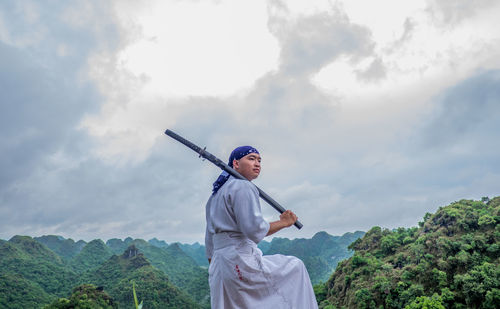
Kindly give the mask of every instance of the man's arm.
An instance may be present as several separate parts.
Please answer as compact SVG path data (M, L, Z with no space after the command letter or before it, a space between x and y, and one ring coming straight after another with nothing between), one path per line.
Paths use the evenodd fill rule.
M287 210L280 215L280 220L276 221L270 223L270 227L267 234L265 235L267 236L271 235L284 228L292 226L297 220L298 219L296 215L290 210Z

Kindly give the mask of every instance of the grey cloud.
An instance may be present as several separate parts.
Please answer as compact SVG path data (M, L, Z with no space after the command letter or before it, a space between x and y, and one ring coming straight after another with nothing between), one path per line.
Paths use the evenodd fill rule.
M84 70L89 55L97 48L102 47L96 38L97 34L108 35L105 46L110 47L119 38L112 26L112 14L99 1L93 2L62 3L50 2L42 4L37 1L17 1L15 2L1 2L0 7L5 24L9 26L3 31L8 33L5 42L0 42L0 68L1 127L3 134L0 141L1 153L0 165L3 171L0 180L3 188L18 178L28 175L42 159L57 151L61 144L67 141L70 131L74 130L83 115L96 109L102 99L93 84L85 80ZM78 25L75 20L63 20L72 7L85 8L95 19L80 20ZM71 51L62 55L57 51L63 44ZM96 20L104 21L96 24Z
M466 142L470 142L480 147L488 148L490 143L494 141L497 136L495 133L500 131L500 125L498 121L500 114L500 70L495 70L486 72L480 73L450 88L436 98L435 110L432 112L432 116L425 125L424 141L423 142L426 147L450 147L450 145L460 145Z
M68 131L74 127L84 111L96 105L99 99L97 92L88 85L69 85L66 81L64 76L58 77L40 65L26 53L0 42L0 89L2 102L1 107L0 125L3 135L0 146L2 148L0 164L3 171L0 181L5 186L16 177L30 172L37 163L39 158L55 150L61 141L68 137Z
M154 236L171 241L180 240L170 235L181 232L187 236L182 240L202 238L194 225L199 225L204 219L202 202L210 192L209 177L199 178L200 174L192 171L199 171L203 169L203 163L196 160L196 155L172 143L168 143L165 136L165 142L158 145L149 158L140 165L114 166L92 158L81 160L76 166L72 163L67 166L57 161L41 166L16 188L12 188L2 195L2 204L10 206L10 209L0 209L3 229L2 233L46 233L52 231L65 235L77 235L86 239L120 237L129 235ZM194 230L196 235L189 235Z
M270 10L269 29L279 40L282 48L280 57L281 61L280 70L287 75L296 76L307 76L316 72L326 65L342 55L347 56L354 61L371 54L374 46L368 29L351 23L347 17L340 9L334 8L328 13L322 13L310 16L302 16L296 19L292 19L286 16L287 12L285 4L279 1L272 1Z
M416 26L416 22L411 18L406 18L405 22L404 23L404 30L401 36L395 41L384 49L386 52L391 53L399 49L403 45L409 41L413 36L414 31Z
M445 1L433 0L428 2L428 6L427 11L436 23L443 25L447 25L454 26L466 19L475 16L478 11L491 8L497 6L498 2L494 0L480 0L476 1L458 0L451 0Z
M365 70L359 70L355 72L358 79L365 82L375 82L380 80L386 77L386 69L381 59L379 58L375 58L371 63Z
M86 66L89 55L99 49L117 47L119 37L113 25L113 14L108 6L98 1L63 2L9 1L0 3L1 17L4 23L0 45L0 127L2 134L0 141L0 205L2 232L24 226L39 226L56 225L65 216L71 217L72 203L79 198L77 187L75 195L69 195L70 187L60 176L61 167L56 158L61 155L67 157L77 165L93 143L78 131L79 122L86 113L96 111L102 99L96 87L86 79ZM71 11L74 7L85 17L80 20L71 19Z

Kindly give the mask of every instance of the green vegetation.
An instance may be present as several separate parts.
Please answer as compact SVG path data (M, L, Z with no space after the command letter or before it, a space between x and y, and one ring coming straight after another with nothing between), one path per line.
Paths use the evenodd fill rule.
M73 286L77 285L77 276L70 268L66 266L62 259L43 245L29 237L23 236L16 236L8 241L0 241L0 308L35 308L41 304L47 303L56 297L61 297L68 294Z
M337 238L324 232L317 233L312 239L293 239L274 238L271 242L263 242L260 246L266 255L277 253L295 255L303 260L314 283L329 279L326 283L315 284L314 289L321 308L430 308L434 309L451 308L497 308L500 300L500 196L492 199L484 198L480 201L462 200L441 208L434 214L427 213L417 227L390 230L374 227L361 238L363 232L349 233ZM145 308L209 308L208 274L206 267L202 267L204 246L197 244L190 245L170 244L154 239L148 242L138 239L111 239L105 244L100 240L75 242L58 236L44 236L34 239L27 236L16 236L8 241L0 240L0 308L63 308L133 308L140 305L134 299L142 299ZM337 262L350 256L346 261ZM328 277L336 266L335 272Z
M45 305L47 309L63 308L133 308L135 304L134 297L134 283L137 297L144 302L144 308L210 308L207 265L204 246L197 243L190 245L176 243L168 244L163 241L153 239L147 242L140 239L110 239L105 243L98 239L87 243L81 240L77 242L58 236L51 235L39 237L17 236L8 241L0 240L0 308L41 308ZM335 237L321 231L311 239L296 239L292 240L277 238L270 242L263 242L261 247L270 254L279 253L294 255L304 260L313 280L325 280L335 267L338 260L353 254L347 248L348 244L361 236L362 232L348 233L341 237Z
M124 240L114 238L107 241L106 244L113 254L115 254L119 255L125 251L132 243L134 240L130 237L128 237Z
M0 274L0 308L24 309L25 308L36 308L41 304L49 303L53 299L52 295L48 293L36 283L29 280L19 275L11 274Z
M117 309L118 307L117 303L106 293L102 289L90 284L85 284L74 288L72 293L69 299L61 298L55 301L49 305L43 307L43 309L71 309L75 308L82 309Z
M135 281L133 284L133 292L134 302L136 309L142 309L143 304L142 300L139 305L138 300L136 293L135 286Z
M173 285L164 273L151 265L141 252L132 244L121 256L114 255L98 268L85 274L84 280L103 287L123 308L129 308L134 305L133 290L133 281L137 284L137 294L139 298L143 300L145 308L200 308L201 306L197 304L186 294Z
M132 280L138 284L137 293L144 302L144 308L209 308L208 274L176 246L163 249L154 247L141 240L136 241L146 248L152 259L163 260L155 262L167 264L164 269L169 270L181 280L182 275L191 276L183 281L188 284L184 289L176 287L167 274L152 265L145 256L135 248L132 256L130 248L119 256L113 255L108 247L99 239L89 243L70 259L68 255L62 258L42 244L28 236L16 236L8 241L0 240L0 308L40 308L45 304L50 304L49 308L105 308L96 300L86 301L103 293L94 295L88 283L103 287L116 302L107 304L124 308L133 307L133 295ZM59 242L67 242L62 238L50 237L50 245L61 249ZM69 298L65 298L76 285L80 285ZM57 251L65 255L64 250ZM188 291L195 291L192 296ZM194 286L188 286L191 281ZM71 307L78 303L78 307ZM162 253L155 250L166 251Z
M183 251L188 255L200 266L205 267L209 267L208 261L206 256L205 247L197 242L193 244L190 244L192 245L186 244L176 243L179 247Z
M209 295L210 295L208 283L208 273L206 268L202 268L175 243L167 247L160 248L140 239L127 241L129 245L133 245L143 253L152 266L165 273L171 282L176 286L187 293L190 297L203 306L208 308L210 305ZM113 245L119 249L123 245L118 241L113 239Z
M43 244L52 251L64 259L68 260L72 258L78 254L86 244L86 242L82 240L75 242L71 239L64 239L63 237L54 235L45 235L47 236L35 237L33 238L39 243Z
M111 251L102 240L98 239L99 240L94 240L85 245L79 253L71 259L69 263L73 270L79 273L90 270L99 266L113 255Z
M362 238L351 244L349 248L355 251L351 258L340 263L326 284L316 286L315 291L321 308L459 308L498 308L500 299L500 197L480 201L462 200L441 208L434 214L427 213L418 227L397 229L392 231L374 227Z
M264 254L277 254L292 255L301 259L304 263L307 269L313 284L326 281L337 266L338 262L350 257L354 253L347 248L352 242L364 235L364 232L358 231L354 233L347 233L341 236L332 236L325 232L319 232L314 235L312 239L295 239L291 240L284 238L274 238L269 244L261 247ZM265 247L269 248L264 251Z

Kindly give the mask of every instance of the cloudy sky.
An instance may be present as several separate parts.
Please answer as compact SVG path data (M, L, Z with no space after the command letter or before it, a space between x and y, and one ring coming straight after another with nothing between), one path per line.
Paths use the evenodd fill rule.
M261 150L263 171L255 183L284 206L295 211L305 226L301 231L291 227L275 236L306 239L321 230L336 235L379 226L389 228L414 226L428 213L457 200L500 196L500 2L492 0L338 1L215 1L0 1L0 239L7 239L17 234L35 236L55 234L74 239L149 238L186 242L204 241L204 205L220 170L162 133L169 128L225 160L235 146L250 144ZM265 218L275 221L278 217L274 210L262 201Z

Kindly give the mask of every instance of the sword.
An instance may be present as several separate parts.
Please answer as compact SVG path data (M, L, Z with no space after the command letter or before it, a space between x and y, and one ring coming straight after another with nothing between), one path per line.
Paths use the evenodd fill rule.
M171 137L194 151L199 154L200 158L206 159L211 162L237 179L248 180L243 176L221 160L212 154L206 151L206 147L202 149L202 148L196 145L168 129L165 132L165 134ZM256 186L258 190L260 197L264 200L281 214L286 211L283 207L262 190ZM294 224L299 230L304 226L297 220Z

